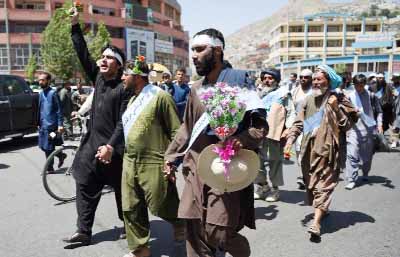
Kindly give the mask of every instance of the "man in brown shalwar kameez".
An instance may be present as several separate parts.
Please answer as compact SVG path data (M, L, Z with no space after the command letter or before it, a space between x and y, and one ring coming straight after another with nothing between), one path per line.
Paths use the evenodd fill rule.
M337 75L333 69L325 65L320 65L313 77L312 94L307 97L303 106L289 132L285 148L285 152L289 152L297 137L304 131L304 135L301 147L300 160L303 176L307 191L308 203L315 208L314 221L307 231L313 235L320 236L321 220L327 213L332 199L332 192L338 183L340 170L339 161L339 155L342 154L339 150L339 145L346 142L339 142L339 132L344 132L350 129L353 124L357 121L357 113L355 109L348 99L342 95L337 94L332 91L340 84L341 78Z
M234 257L250 257L250 246L246 238L238 233L245 226L255 229L255 223L253 189L251 185L242 190L230 193L225 193L211 188L202 182L198 175L196 166L199 155L204 148L212 144L217 144L219 140L208 126L199 133L193 144L189 143L193 133L196 129L196 124L200 119L205 111L205 107L200 101L198 94L204 87L212 86L217 82L225 82L231 85L245 87L252 89L246 73L226 67L223 62L224 39L222 34L214 29L207 29L198 33L194 37L192 46L193 54L192 58L198 74L205 77L193 85L189 95L182 126L180 128L174 140L170 145L165 155L166 164L165 169L166 176L174 181L174 172L179 163L179 159L183 158L183 169L186 173L186 181L178 212L178 217L186 220L186 245L188 257L207 257L215 256L217 249L228 252ZM261 106L247 112L237 131L233 136L236 145L245 149L256 150L267 130L267 124L265 118L265 110ZM258 99L254 88L254 99Z

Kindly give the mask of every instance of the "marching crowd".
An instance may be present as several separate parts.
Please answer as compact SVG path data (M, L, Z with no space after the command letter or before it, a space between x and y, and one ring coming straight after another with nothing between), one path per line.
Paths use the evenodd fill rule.
M127 239L129 250L125 257L138 257L151 256L149 212L173 224L175 244L180 251L175 256L215 256L217 250L228 252L235 257L250 256L250 243L239 231L245 226L255 230L254 199L263 199L270 202L279 201L279 187L283 186L283 159L290 158L293 148L302 171L297 180L300 189L306 190L307 202L314 207L314 220L308 230L311 235L320 236L322 218L329 214L329 206L341 171L345 172L347 189L353 189L358 184L358 170L361 169L362 180L368 180L376 136L390 130L393 148L397 146L399 140L400 110L400 75L393 74L393 85L386 84L382 74L356 75L351 81L342 78L331 67L321 64L313 71L306 69L298 76L292 73L290 83L282 84L280 71L272 68L261 71L260 84L256 87L246 72L234 69L223 59L225 43L223 35L215 29L206 29L195 34L192 44L192 59L197 72L204 79L194 82L190 89L184 82L185 69L176 70L176 83L172 82L171 73L164 73L162 86L149 83L150 68L142 56L126 61L123 53L119 48L109 45L104 48L100 60L95 61L91 58L78 21L79 15L75 9L71 18L71 38L81 64L94 86L94 91L85 103L85 112L90 108L90 120L87 131L73 162L73 173L76 183L77 231L63 241L68 243L90 244L95 214L104 185L114 187L118 217L124 222L124 230L120 237ZM213 144L222 144L210 127L198 92L203 88L212 87L218 81L256 92L259 96L250 100L244 117L232 138L235 151L246 149L258 153L260 162L257 178L233 192L223 192L210 186L199 177L199 172L207 172L199 162ZM68 92L68 85L60 93L60 97L49 87L51 75L43 72L38 79L43 90L40 94L39 146L48 156L57 144L48 136L50 132L70 130L64 119L70 119L72 109L67 110L62 102ZM175 173L180 165L186 183L182 195L178 195ZM242 154L240 161L250 164L248 155ZM59 156L60 162L67 156Z

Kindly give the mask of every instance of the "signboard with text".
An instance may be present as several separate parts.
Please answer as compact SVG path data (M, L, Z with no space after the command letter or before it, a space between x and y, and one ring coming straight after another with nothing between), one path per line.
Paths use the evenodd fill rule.
M156 39L155 42L155 51L158 52L162 53L173 54L173 44L172 42Z
M136 29L130 28L126 28L125 31L126 45L126 49L127 59L135 59L136 56L141 55L146 56L146 62L150 63L154 62L154 49L155 51L154 42L154 32L150 31Z

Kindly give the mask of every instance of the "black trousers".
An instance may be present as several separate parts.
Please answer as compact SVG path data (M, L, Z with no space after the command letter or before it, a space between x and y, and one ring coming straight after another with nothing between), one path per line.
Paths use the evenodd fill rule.
M118 215L119 219L123 222L123 217L121 195L121 180L110 183L93 178L86 184L76 183L76 204L78 216L77 222L78 232L90 235L92 234L92 227L94 222L95 214L96 210L102 194L102 190L105 185L108 184L114 188L115 194L115 199L117 207Z

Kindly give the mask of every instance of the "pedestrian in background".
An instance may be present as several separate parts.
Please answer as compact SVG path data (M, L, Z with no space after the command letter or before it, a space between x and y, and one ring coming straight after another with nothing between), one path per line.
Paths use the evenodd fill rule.
M71 86L70 82L66 81L63 85L63 86L59 93L58 92L62 108L63 122L63 126L65 130L66 137L68 138L72 138L73 136L73 130L71 118L71 114L73 111L73 104L72 97Z
M61 133L64 131L63 124L62 107L58 96L56 90L50 87L51 78L50 74L46 72L42 72L38 78L38 82L42 90L39 95L39 120L38 124L39 128L39 146L41 150L45 152L46 160L54 150L56 145L62 145L62 140ZM61 153L57 156L59 160L58 166L61 167L66 157L66 153ZM49 163L48 168L48 172L53 172L54 170L53 163Z
M378 100L374 93L365 90L365 87L367 80L363 74L358 74L353 79L355 90L347 96L355 107L359 115L359 119L347 133L347 142L346 175L347 185L344 187L349 190L353 189L358 183L358 171L361 167L363 182L368 181L368 175L371 168L371 165L374 152L374 135L376 128L379 133L383 133L382 120L382 110Z
M400 145L399 144L400 130L400 74L398 73L394 73L392 78L392 82L393 82L392 86L394 93L395 98L394 103L394 119L391 138L392 138L392 141L391 148L395 148Z
M186 106L188 95L190 91L190 89L188 85L185 81L186 74L186 70L184 68L180 68L176 70L176 73L175 77L176 81L174 84L174 92L172 95L178 111L178 115L181 121L183 120L184 111Z
M279 200L279 186L284 186L283 175L283 151L282 144L286 139L287 128L290 128L296 116L295 110L290 93L286 87L278 88L281 78L280 70L270 68L265 71L264 79L270 88L276 88L275 90L271 91L265 96L262 99L267 112L267 120L269 128L269 131L266 137L263 141L262 146L259 152L260 160L260 170L257 178L255 181L255 188L254 199L264 199L269 202L274 202ZM271 188L268 182L267 173L271 184Z
M311 95L312 91L311 86L312 88L312 77L313 73L312 71L308 69L303 69L305 70L302 70L299 77L300 79L300 86L293 89L291 93L295 109L296 115L300 112L301 112L303 105L309 95ZM300 165L300 161L299 159L301 147L301 142L303 137L302 133L297 139L295 144L296 160L297 158L298 165ZM305 187L302 174L297 179L298 188L301 190L305 190Z

